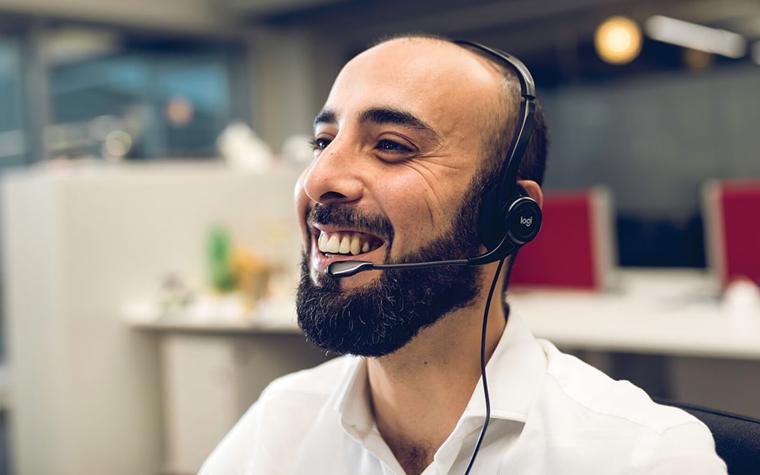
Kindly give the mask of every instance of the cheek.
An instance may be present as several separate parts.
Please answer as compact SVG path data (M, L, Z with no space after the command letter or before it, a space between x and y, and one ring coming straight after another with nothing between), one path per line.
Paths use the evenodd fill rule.
M461 206L461 202L467 191L467 180L463 180L464 171L460 170L456 173L444 172L438 176L424 169L419 170L409 167L402 172L397 170L391 177L384 177L375 181L382 193L380 197L384 210L394 226L395 236L392 252L395 256L409 252L439 236L450 228L453 216Z
M306 172L304 172L299 178L294 189L294 201L296 217L301 232L302 248L308 252L309 237L308 230L305 219L307 210L309 209L312 204L310 200L304 191L303 184L304 176Z
M437 225L445 212L435 198L436 191L431 189L416 173L416 179L409 177L400 177L385 183L382 189L383 196L381 200L383 204L384 211L393 224L395 233L393 248L393 253L404 253L419 246L420 244L429 240L431 235L436 234Z

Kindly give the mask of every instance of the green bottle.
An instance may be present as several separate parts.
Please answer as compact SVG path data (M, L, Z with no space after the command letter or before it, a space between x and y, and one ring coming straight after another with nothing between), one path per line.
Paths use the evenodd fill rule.
M229 234L223 227L213 227L209 233L208 246L208 260L210 276L210 282L213 289L223 293L233 290L235 286L235 278L232 267L232 249Z

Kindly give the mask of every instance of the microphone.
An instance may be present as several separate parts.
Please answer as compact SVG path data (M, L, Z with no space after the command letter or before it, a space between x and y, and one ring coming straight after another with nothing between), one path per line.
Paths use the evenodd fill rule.
M402 269L407 269L424 268L451 265L469 265L469 259L458 259L452 260L422 262L389 264L376 264L366 261L339 261L331 263L328 267L327 272L329 276L341 278L352 276L358 273L371 270Z
M483 254L469 258L435 261L386 264L376 264L366 261L353 261L355 260L337 261L330 264L325 272L332 277L340 278L349 277L361 272L373 270L400 269L415 269L445 266L474 266L487 264L501 259L509 255L515 251L518 246L513 243L506 235L498 246L493 249Z

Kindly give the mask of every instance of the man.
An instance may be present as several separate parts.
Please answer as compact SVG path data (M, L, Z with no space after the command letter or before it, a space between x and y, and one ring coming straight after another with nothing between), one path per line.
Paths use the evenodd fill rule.
M326 274L327 265L337 260L354 259L375 262L412 262L470 257L483 251L477 231L479 205L483 192L495 178L515 129L519 89L513 73L484 55L442 39L414 36L382 42L352 59L340 73L315 124L315 158L296 185L296 204L303 234L304 260L297 301L299 322L307 337L325 350L348 355L273 382L204 464L201 474L436 474L465 472L485 416L479 359L484 301L497 265L366 272L339 280ZM654 404L644 392L627 382L616 382L575 358L560 353L551 343L535 339L522 321L504 305L490 306L486 338L492 419L471 473L548 474L705 474L726 473L707 428L683 411ZM540 204L546 150L541 115L519 173L521 187Z

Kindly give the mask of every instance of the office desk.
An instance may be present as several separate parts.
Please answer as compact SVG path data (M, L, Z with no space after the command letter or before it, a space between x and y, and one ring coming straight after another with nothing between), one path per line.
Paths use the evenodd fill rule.
M536 336L547 339L562 347L587 350L735 359L760 360L760 305L753 308L737 308L719 300L717 288L710 276L703 271L678 269L674 270L628 270L619 272L619 283L617 289L602 294L565 291L516 291L509 296L513 309L525 319Z
M755 360L760 360L760 305L752 308L732 307L720 299L717 285L706 271L687 269L631 269L619 271L616 288L603 293L562 290L513 290L509 297L513 310L526 320L534 334L564 347L598 351ZM294 308L280 307L264 310L249 320L207 318L187 318L183 315L159 319L153 313L139 310L126 312L127 319L134 328L169 332L221 334L301 334L295 322Z

